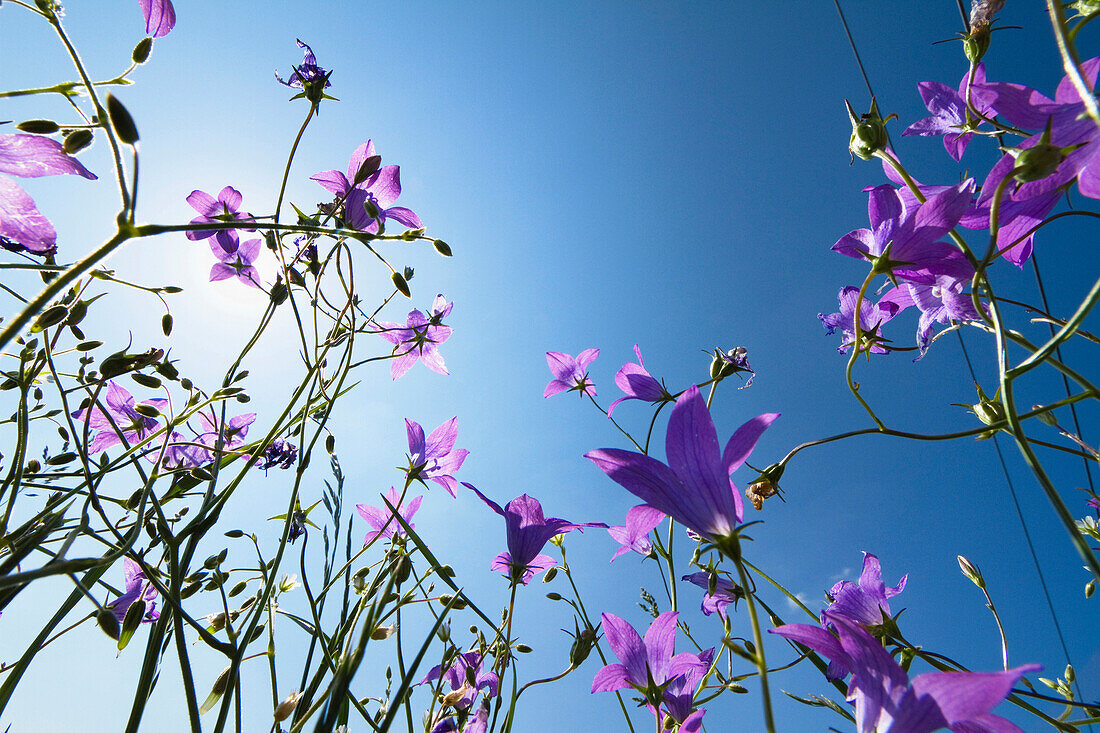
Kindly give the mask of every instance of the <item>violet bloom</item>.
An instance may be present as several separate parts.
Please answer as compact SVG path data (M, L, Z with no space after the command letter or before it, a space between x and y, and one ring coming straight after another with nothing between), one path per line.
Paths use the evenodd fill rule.
M159 38L168 34L174 27L176 20L175 12L171 0L139 0L146 24L146 33L155 38Z
M97 404L73 413L73 417L82 424L86 422L89 429L96 432L87 448L88 454L94 454L121 443L124 437L128 445L139 443L159 430L160 424L157 419L142 415L135 410L136 401L128 391L111 381L101 402L107 406L104 410ZM142 402L162 411L167 407L168 401L160 397Z
M212 282L231 278L235 278L245 285L261 289L259 272L253 264L260 252L261 239L252 239L239 244L235 251L229 252L223 249L220 242L212 240L210 244L211 251L220 261L214 264L211 269L209 279Z
M401 496L393 486L385 496L390 506L383 501L381 508L360 504L356 506L358 513L373 529L366 534L364 541L364 546L369 545L376 537L391 538L395 536L404 536L406 533L402 525L396 520L390 507L396 508L399 515L410 528L415 528L412 518L418 510L422 501L422 496L417 496L406 504L401 505Z
M512 584L526 584L538 573L555 565L556 561L547 555L539 554L545 543L555 536L586 527L607 527L600 523L585 523L575 524L563 519L544 516L541 504L535 499L526 494L513 499L503 509L469 483L463 483L466 487L471 489L494 511L505 518L508 551L497 556L490 565L491 570L502 571Z
M555 379L550 381L544 391L545 398L566 390L579 392L581 396L596 397L596 390L594 384L589 378L586 369L598 357L599 349L585 349L575 358L567 354L559 352L547 352L546 356L548 365Z
M305 90L310 87L323 89L332 86L328 80L330 73L318 65L311 48L300 40L296 39L298 47L304 50L303 62L299 65L294 67L287 80L283 80L276 70L275 77L277 81L285 86Z
M725 578L717 577L713 595L710 592L710 575L706 572L697 572L692 574L684 575L682 579L706 590L701 605L702 612L708 616L716 612L723 621L727 620L727 607L732 603L736 610L736 602L745 595L740 587Z
M346 175L334 169L310 177L344 202L345 224L353 229L377 234L388 218L393 218L409 229L421 229L423 225L417 214L407 208L393 205L401 193L399 165L392 165L379 168L373 142L369 140L354 150L349 162ZM367 170L376 169L357 185L355 181L365 163Z
M97 178L75 158L65 154L62 145L47 137L23 134L0 135L0 172L25 178L67 174L74 174L92 180ZM39 212L32 198L8 177L0 175L0 237L21 246L17 252L23 249L38 254L52 253L56 247L56 232L49 220Z
M444 375L449 374L443 359L436 346L446 341L453 333L453 329L440 323L451 311L453 304L446 301L443 295L439 293L434 300L429 316L416 309L408 313L406 325L381 321L377 322L379 335L394 345L393 352L395 357L391 364L391 376L393 380L399 379L419 360L431 370Z
M654 403L673 399L664 388L645 368L637 343L633 348L638 360L637 364L629 362L623 366L615 376L614 380L616 385L627 395L614 401L608 408L608 417L610 418L617 405L626 400L635 399L648 401Z
M853 676L848 688L847 700L855 705L855 716L858 733L928 733L948 727L956 733L1023 733L1019 728L1007 720L988 712L1010 693L1013 686L1025 673L1042 669L1037 665L1028 665L998 673L936 672L919 675L910 681L906 672L872 635L866 632L860 624L842 616L827 615L827 620L836 630L837 636L818 626L789 624L769 631L811 648L852 671Z
M200 190L194 190L185 200L201 215L191 220L192 224L224 223L238 221L250 221L253 217L250 213L238 211L243 200L242 194L231 186L226 186L220 191L217 199ZM239 236L236 229L216 230L188 231L184 234L190 241L199 241L213 237L224 252L233 253L238 250ZM245 229L245 231L255 231L255 229Z
M901 135L943 136L943 143L948 153L955 161L959 161L970 140L975 136L971 131L981 121L972 118L967 107L967 91L970 84L970 72L968 68L960 83L957 91L943 83L932 81L919 82L918 87L921 97L932 116L920 120L907 128ZM971 101L979 113L987 117L997 114L990 105L983 102L979 96L972 95ZM984 84L986 77L983 63L979 63L974 71L974 84Z
M647 505L641 505L632 508L627 512L625 526L617 526L609 527L607 531L612 538L622 546L612 556L610 562L628 552L632 551L644 556L649 556L653 551L653 547L649 539L649 534L665 517L664 513Z
M266 471L274 466L284 470L289 469L297 459L298 446L283 439L275 439L266 447L262 456L256 467Z
M948 324L953 321L979 320L981 316L974 307L970 293L964 291L964 282L948 277L938 277L935 285L920 285L912 283L905 284L913 303L921 312L917 330L918 360L924 356L932 341L934 323Z
M159 618L159 613L156 609L157 590L148 581L139 564L127 557L124 561L124 568L125 590L117 599L107 605L120 623L122 623L131 605L138 600L143 600L146 604L146 608L142 623L147 623Z
M879 328L911 304L912 300L908 290L904 288L894 288L877 303L872 304L866 296L860 304L859 325L863 338L860 348L871 353L885 354L889 352L882 344L888 341L879 334ZM839 327L842 333L842 344L837 350L843 354L855 342L855 311L860 289L853 286L847 286L838 291L839 312L828 314L817 314L826 331L826 335L833 335Z
M483 658L479 652L471 651L457 656L451 666L444 671L440 665L433 667L418 684L441 680L447 684L452 692L462 690L462 696L451 706L458 709L470 709L479 691L484 690L488 697L496 697L499 689L499 677L491 671L483 671Z
M647 455L619 449L599 449L585 455L612 479L650 506L668 515L688 528L712 541L730 536L742 520L743 510L740 492L728 476L747 459L763 431L778 417L779 413L765 413L747 422L736 430L721 453L713 420L697 387L692 386L681 395L672 411L666 434L667 465Z
M222 442L221 450L226 452L242 445L250 427L257 417L256 413L247 413L233 417L219 428L216 416L212 407L211 411L200 411L198 415L202 430L194 441L208 447L204 463L214 460L214 451L220 438Z
M453 496L457 497L457 483L453 475L461 466L470 452L466 449L453 449L457 436L457 416L435 428L426 440L422 427L416 422L405 419L409 449L409 466L406 473L407 481L419 480L423 485L427 479L433 481L444 488Z
M891 615L888 599L900 594L906 586L908 575L903 576L895 587L886 587L883 579L878 558L871 553L864 553L864 564L858 584L847 580L838 582L829 590L828 595L832 600L829 606L824 613L830 616L840 616L865 625L878 625Z

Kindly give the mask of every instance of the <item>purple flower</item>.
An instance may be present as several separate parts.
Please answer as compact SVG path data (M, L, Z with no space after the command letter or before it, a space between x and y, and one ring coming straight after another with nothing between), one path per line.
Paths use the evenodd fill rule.
M710 592L710 574L706 572L697 572L692 574L684 575L682 579L706 590L701 605L702 612L708 616L716 612L723 621L727 620L726 608L732 603L736 608L736 603L744 595L740 587L725 578L717 576L713 596Z
M378 161L372 141L368 140L354 151L349 162L346 175L333 169L310 177L344 202L345 224L353 229L375 233L379 232L388 217L395 219L408 228L417 229L423 226L417 214L404 207L392 206L401 193L399 165L392 165L378 168ZM366 179L355 185L355 181L364 163L368 164L366 170L375 169Z
M609 527L607 531L612 538L622 546L612 555L611 561L628 552L633 551L644 556L648 556L654 551L648 535L665 517L664 513L647 505L640 505L629 510L626 515L625 526L617 526Z
M681 395L672 411L666 434L667 465L647 455L619 449L599 449L585 455L612 479L650 506L666 514L695 532L712 540L730 536L742 519L742 500L729 475L746 460L763 431L778 417L779 413L765 413L747 422L735 431L721 454L713 420L697 387L692 386Z
M211 252L221 260L212 266L209 279L211 282L232 278L238 279L241 283L257 289L261 288L259 281L259 273L253 263L260 253L261 239L252 239L239 244L235 251L229 252L223 249L220 242L213 240L210 244Z
M846 698L854 705L858 733L873 733L876 729L893 733L927 733L945 728L961 733L1022 733L1018 727L989 711L1009 694L1013 686L1025 673L1042 669L1037 665L1027 665L999 673L939 672L922 674L910 681L907 674L877 639L865 631L861 625L845 617L828 614L827 619L836 630L837 636L818 626L789 624L769 631L811 648L851 670L853 675Z
M401 524L395 520L392 510L383 502L382 508L377 508L361 504L355 506L361 517L367 521L373 529L365 535L364 546L369 545L376 537L391 538L396 535L401 536L406 534ZM422 497L417 496L405 505L401 505L401 497L393 486L384 497L392 507L396 508L399 515L411 528L415 527L412 518L421 505Z
M941 276L937 278L935 285L922 285L911 283L904 285L908 290L913 303L921 312L917 332L917 343L920 353L918 359L923 358L932 341L934 323L948 324L952 321L980 320L981 316L974 307L970 293L963 292L964 282L950 277Z
M585 349L575 358L567 354L559 352L547 352L546 356L548 365L555 379L549 382L543 393L546 398L563 391L578 391L581 396L587 395L591 397L596 397L596 390L594 385L588 377L586 369L598 356L600 349Z
M824 613L834 616L841 616L864 625L878 625L891 615L888 599L900 594L905 588L908 576L904 575L895 587L886 587L881 572L878 558L873 554L865 553L862 572L858 584L847 580L836 583L827 594L833 600Z
M298 448L294 443L280 439L275 439L265 449L261 459L255 466L266 471L272 467L277 467L284 470L290 468L296 460Z
M712 376L724 378L733 374L744 372L749 373L751 377L738 389L744 389L752 385L755 378L755 372L749 364L747 357L747 351L745 347L739 346L724 352L721 348L716 347L714 351L715 359L712 363ZM717 368L717 374L713 373Z
M97 453L122 442L124 437L129 446L142 441L156 432L161 427L157 419L142 415L135 410L135 399L129 392L112 381L108 383L106 394L102 401L106 403L106 410L102 409L98 404L73 413L73 417L82 422L86 422L89 429L96 432L87 448L89 454ZM168 403L166 399L156 398L144 402L160 411L166 408Z
M155 38L159 38L168 34L174 27L176 20L175 12L171 0L139 0L146 24L146 33Z
M928 81L918 83L919 93L932 116L920 120L907 128L901 135L944 136L943 143L948 153L955 161L959 161L967 145L975 134L970 131L978 120L971 118L967 108L967 89L970 84L969 68L959 84L958 91L940 82ZM990 105L983 103L980 97L972 95L971 101L981 115L990 116L995 113ZM974 84L983 84L985 80L984 64L979 63L974 71Z
M74 174L94 181L97 177L86 169L77 159L65 154L63 146L50 138L34 135L0 135L0 173L23 177L39 177L53 175ZM16 251L24 249L33 253L43 254L51 252L56 248L56 232L48 219L39 212L32 198L9 178L0 174L0 237L21 246Z
M317 64L315 57L310 47L296 38L297 46L304 50L303 63L293 68L288 80L284 81L279 75L276 69L275 78L281 84L288 87L306 90L310 88L316 88L323 89L331 86L328 78L331 72L328 72Z
M491 570L503 572L513 584L519 583L527 584L535 574L553 566L556 562L553 558L539 553L547 541L560 534L585 527L607 527L600 523L589 523L575 524L563 519L544 516L541 504L535 499L526 494L513 499L503 509L470 484L463 483L475 492L492 510L505 518L508 551L497 556L490 565Z
M453 449L457 436L457 416L437 427L426 439L422 427L416 422L405 419L409 449L409 466L406 473L407 481L418 480L423 484L427 480L431 480L443 487L453 496L457 497L457 483L452 474L460 468L469 453L466 449Z
M1100 498L1093 496L1086 502L1087 506L1091 508L1096 510L1100 510Z
M211 461L215 458L213 452L220 437L222 441L221 450L230 450L243 444L250 425L256 420L257 415L253 413L247 413L233 417L219 429L217 418L212 410L199 412L199 419L202 429L195 441L210 448L205 461Z
M617 405L626 400L635 399L657 402L673 399L664 388L645 368L637 343L633 348L639 363L627 362L614 377L615 384L627 395L614 401L608 408L608 417L610 418Z
M149 583L139 564L127 557L124 562L125 591L114 601L107 605L120 623L124 621L127 612L132 604L140 599L146 603L146 609L142 623L147 623L159 618L159 613L156 609L157 590Z
M893 318L913 302L906 288L894 288L874 305L866 297L860 304L859 325L864 339L859 348L867 350L866 344L870 343L869 352L883 354L889 352L882 344L887 341L878 332L878 328ZM837 350L843 354L855 341L854 318L859 289L853 286L848 286L841 289L838 295L840 312L828 314L818 314L819 319L826 330L826 335L833 335L839 327L842 332L842 344Z
M437 345L446 341L453 334L453 329L440 323L451 311L453 304L446 301L443 295L439 294L435 298L429 317L416 309L408 313L406 325L381 321L377 322L379 329L377 333L394 345L393 353L395 357L391 364L391 375L393 380L399 379L419 360L431 370L444 375L449 374L442 357L438 352Z
M195 190L185 199L200 215L192 220L191 224L225 223L223 222L246 221L253 219L252 214L238 211L243 199L240 192L230 186L226 186L220 191L217 199L200 190ZM184 234L190 241L199 241L213 237L224 252L233 253L238 249L239 237L236 229L218 230L188 231ZM255 231L253 228L244 231Z
M650 711L659 716L662 704L666 706L671 714L686 725L692 717L691 704L695 688L708 669L713 655L713 648L698 655L687 652L674 655L676 629L678 616L677 612L664 612L652 622L643 639L628 622L610 613L601 614L602 628L609 645L621 663L609 664L598 671L593 680L591 692L609 692L629 687L643 694ZM698 715L687 730L697 730L703 711L697 711Z
M449 685L451 691L463 690L462 697L451 706L458 709L467 709L471 707L479 690L484 690L490 698L498 695L499 677L491 671L483 671L483 656L474 650L457 656L452 664L444 672L439 664L432 668L418 684L423 684L440 679Z

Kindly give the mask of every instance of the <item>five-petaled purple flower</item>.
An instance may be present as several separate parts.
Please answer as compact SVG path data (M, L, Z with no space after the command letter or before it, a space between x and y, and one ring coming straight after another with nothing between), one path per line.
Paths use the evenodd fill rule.
M344 202L345 224L352 229L376 233L384 226L387 217L395 219L408 228L417 229L424 226L417 214L407 208L393 205L401 193L400 168L396 164L378 168L373 141L369 140L354 151L349 162L346 175L336 170L325 171L310 177ZM355 183L365 162L368 170L375 169L363 181Z
M291 442L281 439L274 439L265 449L260 460L256 464L257 468L266 471L274 466L284 470L289 469L297 458L298 447Z
M672 411L666 434L667 465L647 455L619 449L599 449L585 455L612 479L650 506L666 514L695 532L712 540L728 537L742 520L743 512L741 494L728 476L748 458L762 432L778 417L779 413L765 413L747 422L736 430L721 453L713 420L697 387L692 386L681 395Z
M407 481L419 480L423 485L427 479L433 481L444 488L453 496L457 496L457 483L453 475L461 466L468 455L468 450L454 448L457 437L457 416L438 426L425 440L423 428L416 422L405 419L409 449L409 464L406 474Z
M1025 673L1042 669L1037 665L1028 665L998 673L936 672L921 674L910 681L908 675L884 647L859 624L843 616L826 613L826 620L836 631L836 636L820 626L789 624L770 631L814 650L852 671L846 698L854 704L857 733L928 733L945 728L960 733L1023 733L1017 726L989 711L1009 694L1013 686Z
M139 0L146 24L146 33L155 38L159 38L168 34L174 27L176 20L175 12L171 0Z
M889 351L882 345L886 340L878 333L878 329L912 303L908 290L901 288L894 288L873 305L866 297L860 302L859 325L863 338L860 348L875 353L883 354ZM842 333L842 344L837 350L843 354L855 341L855 311L860 289L853 286L847 286L838 291L839 312L828 314L817 314L826 331L826 335L833 335L839 327Z
M239 211L243 198L241 193L231 186L226 186L219 193L217 199L200 190L194 190L185 200L201 215L191 220L192 224L226 223L237 221L247 221L253 218L251 214ZM237 251L239 243L239 236L236 229L188 231L184 235L191 241L199 241L213 237L224 252L233 253ZM253 229L245 229L245 231L256 231Z
M298 47L304 50L303 62L293 69L287 80L283 80L276 69L275 78L281 84L288 87L306 90L313 88L323 89L332 86L328 79L330 73L318 65L315 57L310 47L299 39L296 40ZM319 86L323 81L323 85Z
M66 174L75 174L94 181L97 177L86 169L77 159L66 154L61 144L47 137L23 134L0 135L0 173L23 177L37 177ZM32 198L8 177L0 174L0 241L5 239L32 253L47 254L56 249L56 232L51 223L37 208Z
M575 358L567 354L559 352L547 352L546 357L548 365L555 379L550 381L544 391L544 397L548 397L563 391L578 391L582 396L596 397L596 390L594 384L588 377L587 368L599 355L599 349L592 348L584 350Z
M627 513L624 526L616 526L608 527L608 533L621 546L611 558L610 562L628 552L633 551L644 556L650 555L653 551L653 547L648 537L649 533L666 517L664 513L647 505L642 505L631 508Z
M491 671L483 671L483 657L479 652L472 651L457 655L452 665L444 671L439 665L432 668L417 684L424 684L438 679L448 684L452 692L461 690L463 695L451 706L457 709L467 709L471 707L479 691L483 689L490 698L497 695L499 687L499 677Z
M512 584L527 584L535 574L553 566L556 562L552 557L539 554L545 543L555 536L586 527L607 527L600 523L584 523L576 524L560 518L545 517L540 502L526 494L513 499L503 509L473 486L465 481L463 485L472 490L494 511L505 518L508 551L497 556L490 565L491 570L502 571Z
M89 429L96 432L87 448L88 454L94 454L121 443L124 437L129 446L140 442L159 430L160 424L157 419L140 414L135 408L135 398L126 390L112 381L108 383L106 394L101 401L106 404L103 410L98 404L73 413L73 417L82 423L86 422ZM168 401L160 397L142 402L160 411L167 407Z
M406 535L405 531L401 523L396 520L390 507L395 508L400 516L410 528L415 528L412 518L418 510L422 501L422 496L415 497L406 504L401 505L401 496L393 486L384 497L390 506L383 502L380 508L362 504L355 505L359 515L368 522L372 529L366 535L364 541L364 547L377 537L389 538Z
M641 356L639 347L636 343L633 348L639 362L627 362L616 374L614 380L616 385L627 395L612 402L608 409L609 419L616 407L623 401L633 399L643 400L651 402L659 402L672 399L662 384L647 371Z
M257 289L261 288L259 272L253 263L260 254L261 239L251 239L239 244L235 251L229 252L223 249L220 242L211 240L210 246L212 253L220 260L212 266L209 278L210 282L233 278L238 279L241 283Z
M445 342L454 332L450 327L442 325L442 321L452 310L453 302L448 303L442 294L437 294L429 316L416 309L411 311L404 326L397 323L379 321L377 333L394 345L394 358L391 364L391 376L393 380L399 379L419 360L431 370L444 375L449 374L443 359L437 348L438 344Z
M895 587L885 587L878 558L873 554L865 553L864 564L858 584L847 580L838 582L829 590L828 596L833 600L824 613L834 616L842 616L863 625L878 625L891 614L888 599L900 594L906 586L908 575L903 576Z
M701 603L701 611L708 616L716 612L723 621L727 620L727 607L732 604L736 607L736 602L745 595L738 585L722 577L716 577L713 596L710 592L711 575L706 572L698 572L682 576L682 579L707 590Z
M943 83L931 81L919 82L918 87L920 94L932 116L924 118L909 126L901 135L943 136L943 142L948 154L958 162L969 142L975 135L972 131L980 119L975 120L967 110L967 90L970 85L970 69L966 70L957 91ZM971 102L980 114L989 117L995 113L990 105L983 102L979 96L971 94ZM985 80L984 64L979 63L974 70L973 84L983 84Z
M156 609L157 590L148 581L139 564L129 558L124 558L124 567L125 590L117 599L107 605L120 623L124 621L126 615L131 605L139 600L145 601L146 606L142 623L147 623L159 618L159 613Z

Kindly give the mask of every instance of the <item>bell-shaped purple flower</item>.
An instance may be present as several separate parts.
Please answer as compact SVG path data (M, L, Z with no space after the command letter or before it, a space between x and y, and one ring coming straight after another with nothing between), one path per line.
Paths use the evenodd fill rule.
M548 365L555 378L549 382L544 391L544 398L549 397L563 391L578 391L582 396L596 397L596 390L594 384L588 377L587 368L599 355L599 349L585 349L575 358L568 354L560 352L547 352L546 356Z
M457 709L468 709L472 706L479 691L484 691L488 697L493 698L499 693L499 677L492 671L483 671L483 656L475 650L456 655L454 662L445 670L439 665L432 668L417 684L421 684L441 680L447 684L452 692L462 690L464 694L451 706Z
M708 616L716 612L723 621L727 620L727 607L732 604L736 607L737 601L744 596L740 588L732 582L722 577L717 577L714 588L714 593L710 594L710 575L706 572L697 572L682 576L682 579L706 590L701 603L701 611Z
M628 552L632 551L644 556L650 555L653 551L653 546L649 539L649 534L665 517L664 513L647 505L642 505L631 508L627 513L624 526L616 526L608 527L608 534L622 546L612 555L611 561Z
M834 616L842 616L864 625L878 625L891 615L888 599L900 594L906 586L908 575L903 576L896 586L892 587L885 586L877 556L865 552L864 563L858 584L847 580L838 582L829 590L828 595L833 600L824 613Z
M912 298L906 288L894 288L873 305L866 296L860 304L859 313L859 325L865 342L859 346L865 350L868 343L870 353L884 354L889 352L883 345L887 340L880 335L879 328L907 307L912 305ZM853 286L845 286L838 293L839 312L828 314L817 314L826 331L826 335L833 335L839 328L842 333L842 345L837 349L841 354L854 344L855 337L855 311L860 289Z
M389 538L406 534L402 524L395 519L391 506L396 509L400 516L411 528L415 528L412 518L418 510L422 501L422 496L415 497L405 504L401 505L401 496L393 486L385 496L387 503L383 502L381 508L360 504L356 508L360 516L368 522L372 529L365 535L364 546L368 545L377 537Z
M372 141L368 140L354 150L349 162L346 175L335 169L316 174L310 178L343 201L346 225L353 229L377 233L387 218L393 218L408 228L417 229L424 226L417 214L406 208L393 205L401 193L400 174L399 166L393 165L378 168L377 156ZM365 163L374 171L356 185L355 181Z
M943 83L931 81L919 82L918 87L920 94L932 116L920 120L907 128L901 135L943 136L943 143L948 153L955 161L959 161L968 143L974 136L972 124L981 120L971 120L967 108L967 89L970 85L970 71L968 68L956 90ZM971 101L982 115L991 116L996 114L990 105L986 103L978 95L971 95ZM974 84L984 84L986 77L983 63L979 63L974 71Z
M470 452L465 449L454 449L457 438L457 416L440 425L426 438L422 427L416 422L405 419L409 451L409 465L406 475L408 481L418 480L422 483L430 479L444 488L453 496L457 496L457 482L453 475L461 466Z
M159 421L155 418L142 415L135 410L135 398L126 390L112 381L108 383L106 394L100 402L105 403L105 409L97 405L74 412L73 416L78 422L78 427L86 421L89 429L96 432L87 448L88 454L94 454L121 443L124 436L128 445L140 442L156 432L160 427ZM169 404L166 399L154 398L143 402L161 411Z
M608 409L609 419L616 407L625 400L635 399L656 402L673 399L665 389L663 385L648 372L644 365L638 345L634 345L634 351L638 359L638 363L628 362L616 373L614 380L616 385L627 395L612 402Z
M142 599L146 604L146 608L142 623L147 623L159 618L159 613L156 609L157 590L149 582L139 564L129 558L124 558L124 567L125 590L117 599L107 605L120 623L124 620L128 610L133 603Z
M395 358L391 361L391 376L393 380L399 379L419 360L431 370L444 375L449 374L442 356L437 349L437 345L443 343L452 335L453 331L450 327L442 325L442 321L451 311L453 304L446 301L443 294L436 295L429 316L416 309L408 313L406 325L381 321L377 322L379 335L394 345L393 353Z
M175 12L171 0L139 0L146 24L146 33L155 38L159 38L168 34L174 27L176 20Z
M276 70L274 78L281 84L288 87L306 90L310 88L324 89L331 86L328 77L330 73L318 65L315 57L310 47L299 39L296 40L298 47L304 51L303 63L294 67L287 80L283 80Z
M666 434L666 464L646 455L619 449L599 449L585 455L612 479L650 506L666 514L700 535L712 540L730 536L743 518L741 494L728 476L747 459L763 431L778 417L779 413L764 413L739 427L721 452L712 417L696 386L692 386L681 395L672 411Z

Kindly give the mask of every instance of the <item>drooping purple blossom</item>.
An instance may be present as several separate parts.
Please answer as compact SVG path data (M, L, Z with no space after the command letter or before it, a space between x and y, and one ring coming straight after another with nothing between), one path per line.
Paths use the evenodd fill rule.
M87 448L88 454L94 454L121 443L124 437L128 446L141 442L159 430L161 425L156 418L144 416L135 410L136 399L125 389L112 381L108 383L106 393L98 404L74 412L72 416L79 421L78 426L86 422L89 430L96 432ZM168 400L160 398L155 398L142 402L162 412L167 406ZM101 408L100 404L105 404L105 408Z
M948 153L955 161L959 161L970 140L975 136L971 130L981 121L972 117L967 108L967 91L971 83L969 68L961 80L957 91L945 84L933 81L919 82L918 88L928 110L933 116L924 118L909 126L901 135L943 136L943 143ZM995 114L991 106L972 95L971 101L980 114L988 117ZM974 70L973 84L984 84L986 77L983 63L979 63Z
M444 671L440 665L434 667L419 681L420 685L442 679L450 688L452 692L462 690L464 694L451 706L457 709L469 709L473 704L478 692L483 690L491 698L498 694L499 686L499 678L493 671L483 671L483 657L479 652L470 651L456 656L454 662Z
M416 309L408 313L406 325L381 321L377 322L379 335L394 345L391 367L391 376L393 380L399 379L419 360L431 370L444 375L449 374L443 359L437 348L438 344L445 342L454 332L451 328L442 324L442 319L450 314L454 302L448 303L441 293L434 300L429 316Z
M260 460L256 464L257 468L266 471L274 466L284 470L289 469L294 463L297 457L298 447L294 443L281 439L274 439L265 449Z
M746 347L739 346L725 351L718 347L714 349L715 359L719 364L719 375L723 377L744 372L750 374L748 381L738 389L744 389L752 385L756 375L748 361ZM714 368L712 361L712 376Z
M409 466L406 473L407 481L419 480L422 484L428 479L445 488L452 496L457 496L457 482L453 475L460 467L470 452L466 449L454 449L457 438L457 416L440 425L425 439L423 428L416 422L405 419L409 449Z
M666 434L667 465L647 455L619 449L599 449L585 455L613 480L654 508L666 514L700 535L715 540L729 536L742 520L743 510L740 492L729 477L748 457L763 431L778 417L779 413L765 413L747 422L736 430L721 453L713 420L697 387L692 386L681 395L672 411Z
M913 303L921 312L917 330L918 359L923 358L932 341L934 323L948 324L952 321L962 321L979 320L981 316L974 307L970 293L963 291L964 285L962 281L947 277L938 277L935 285L922 285L908 282L905 286L908 290Z
M872 733L877 730L892 733L928 733L945 728L961 733L1023 733L1015 724L988 712L1010 693L1013 686L1025 673L1042 669L1037 665L1028 665L998 673L938 672L921 674L910 681L908 675L884 647L859 624L843 616L826 614L826 620L836 631L836 636L820 626L789 624L769 631L811 648L849 670L853 675L847 691L847 700L854 705L857 733Z
M212 266L209 278L211 282L234 278L245 285L255 288L260 289L260 275L254 263L260 252L262 239L251 239L239 244L235 251L228 252L223 249L220 242L212 240L210 244L211 252L220 260Z
M711 595L710 588L711 576L706 572L698 572L684 575L682 579L706 590L701 603L701 611L708 616L716 612L723 621L727 620L727 607L732 604L736 607L736 603L744 595L740 588L732 582L719 576L715 580L714 591Z
M858 584L847 580L839 581L829 590L828 594L832 601L824 613L833 616L842 616L863 625L878 625L891 615L888 599L900 594L906 586L908 575L903 576L895 587L887 587L882 576L879 560L874 554L865 553L863 567Z
M250 213L239 211L243 198L242 194L231 186L226 186L219 193L217 199L200 190L195 190L185 199L200 215L192 220L191 224L225 223L239 221L248 221L254 218ZM213 237L222 250L227 253L235 253L239 245L239 235L237 229L188 231L184 235L191 241L199 241ZM245 231L255 231L255 229L245 229Z
M616 374L614 380L616 385L627 395L612 402L608 409L608 417L610 418L616 407L624 401L634 399L655 402L673 399L665 389L663 385L647 371L641 356L639 347L636 343L633 348L639 362L627 362Z
M548 365L555 378L549 382L543 393L546 398L563 391L577 391L582 396L596 397L595 384L588 378L587 367L599 356L599 349L585 349L575 358L568 354L560 352L547 352L546 356Z
M865 343L870 343L869 352L881 354L889 352L882 344L886 341L879 333L879 328L913 303L911 297L905 288L893 288L874 305L865 297L860 304L859 325L864 341L860 348L866 349ZM842 335L842 344L837 350L843 354L855 342L855 311L860 289L851 285L840 289L838 296L839 312L828 314L819 313L818 317L826 331L826 335L832 335L840 328Z
M175 12L171 0L139 0L146 24L146 33L155 38L159 38L168 34L174 27L176 20Z
M399 165L392 165L378 168L373 141L369 140L354 151L349 162L346 174L333 169L310 177L344 202L345 224L352 229L376 233L384 226L387 218L393 218L408 228L417 229L423 226L419 216L409 209L394 205L401 192ZM367 171L373 166L375 170L357 185L355 181L364 163L368 164Z
M415 497L405 504L401 504L401 496L393 486L384 497L390 506L383 502L380 508L362 504L356 505L357 512L373 528L365 535L364 546L369 545L376 537L390 538L407 534L401 524L396 520L390 507L396 508L399 515L411 528L415 528L412 518L418 510L422 501L422 496Z
M66 154L61 144L48 137L23 134L4 135L0 136L0 173L21 177L40 177L54 175L73 174L92 180L98 178L86 169L77 159ZM0 238L7 240L32 253L43 254L52 252L56 247L56 232L51 223L37 208L32 198L8 177L0 175Z
M649 556L653 551L653 546L649 539L649 534L665 517L664 513L647 505L642 505L631 508L627 513L624 526L613 526L608 528L609 535L622 546L611 556L611 561L628 552L632 551L644 556Z
M127 557L124 561L124 568L125 590L117 599L107 605L120 623L124 621L127 612L132 604L139 600L146 602L146 607L142 623L147 623L159 618L159 613L156 609L157 590L148 580L138 563Z
M298 47L304 50L303 62L299 65L294 67L286 80L281 79L277 70L275 72L275 77L277 81L285 86L304 90L308 87L315 87L323 82L322 89L332 86L328 79L330 73L318 65L315 57L310 47L299 39L296 40Z
M545 517L540 503L534 498L526 494L517 497L502 508L469 483L464 482L464 486L471 489L495 512L505 518L508 551L500 554L491 562L490 569L503 572L512 584L527 584L535 574L556 565L555 559L540 553L546 542L557 535L585 527L607 527L601 523L574 523L555 517Z

